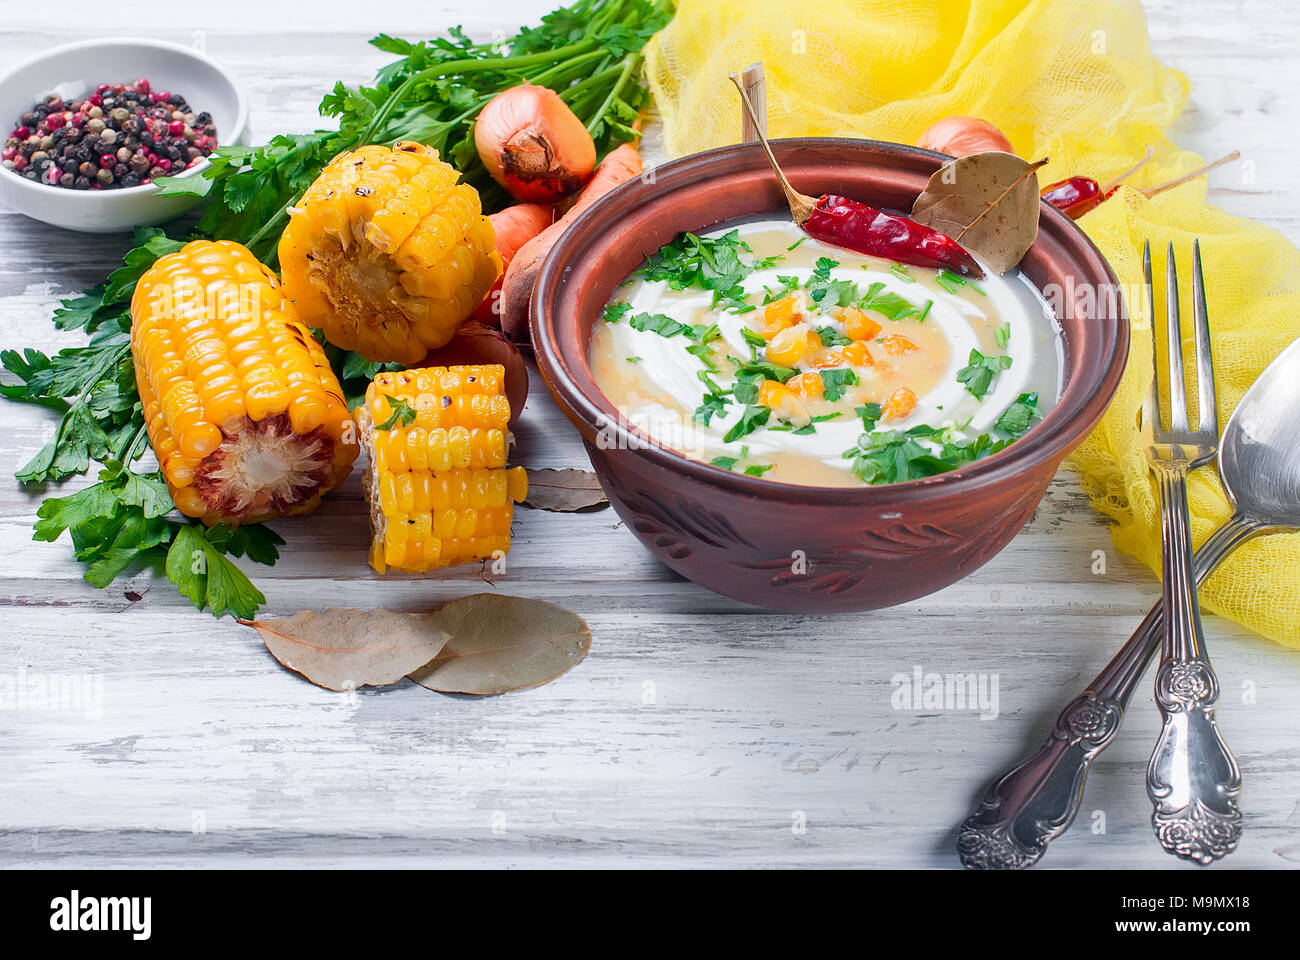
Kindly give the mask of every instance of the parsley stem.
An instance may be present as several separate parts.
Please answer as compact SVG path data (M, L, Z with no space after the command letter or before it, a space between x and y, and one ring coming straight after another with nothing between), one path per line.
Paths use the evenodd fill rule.
M370 143L376 132L387 123L398 104L404 101L420 83L451 74L465 74L483 72L520 72L529 67L563 61L586 53L596 48L600 43L594 36L553 50L502 58L466 59L449 61L432 66L410 76L389 96L357 138L357 142L364 144Z
M604 116L624 87L631 75L641 62L642 54L638 52L624 58L624 68L605 99L587 123L586 128L589 134L593 132L596 126L603 121Z

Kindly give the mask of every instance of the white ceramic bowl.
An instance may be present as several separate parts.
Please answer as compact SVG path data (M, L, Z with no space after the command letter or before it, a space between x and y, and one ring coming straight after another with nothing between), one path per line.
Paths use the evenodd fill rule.
M194 111L211 113L220 145L244 144L247 137L247 103L230 76L204 53L174 43L146 39L112 38L73 43L45 51L11 69L0 82L0 143L22 114L52 92L71 100L89 95L100 83L129 83L140 77L148 78L153 87L182 95ZM70 230L100 233L126 231L137 225L154 225L178 216L197 201L192 197L157 197L154 184L107 190L74 190L31 181L12 171L0 167L0 201L28 216ZM205 159L179 176L195 176L208 165Z

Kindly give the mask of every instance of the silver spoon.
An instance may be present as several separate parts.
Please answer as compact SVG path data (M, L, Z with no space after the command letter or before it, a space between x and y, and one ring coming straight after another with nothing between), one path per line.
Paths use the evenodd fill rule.
M1034 754L997 779L987 791L978 810L964 822L956 842L963 865L977 869L1019 869L1033 865L1043 855L1049 843L1069 827L1078 812L1088 769L1117 733L1132 694L1162 643L1164 606L1158 602L1119 653L1078 697L1061 711L1049 740ZM1281 352L1251 386L1224 428L1218 459L1219 473L1234 512L1196 552L1194 570L1198 587L1232 551L1255 536L1300 528L1300 343L1298 339Z

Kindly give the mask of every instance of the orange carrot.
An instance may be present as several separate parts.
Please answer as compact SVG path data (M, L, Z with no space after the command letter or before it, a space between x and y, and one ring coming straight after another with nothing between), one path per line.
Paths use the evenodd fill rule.
M596 168L590 180L573 205L565 215L519 248L504 275L500 300L501 329L512 339L527 339L529 302L540 267L557 240L577 217L597 200L621 184L631 180L642 172L641 158L634 143L625 143L609 153Z
M489 216L495 232L495 247L504 265L507 269L519 249L530 240L551 225L554 219L554 210L550 205L531 203L519 203L505 208ZM472 313L472 317L482 323L497 326L500 321L500 293L503 278L499 277L486 297Z

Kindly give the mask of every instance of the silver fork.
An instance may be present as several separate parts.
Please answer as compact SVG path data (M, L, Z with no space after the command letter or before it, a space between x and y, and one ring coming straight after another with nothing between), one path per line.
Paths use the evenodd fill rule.
M1240 769L1219 731L1213 710L1220 690L1206 648L1194 579L1186 475L1214 458L1219 444L1216 397L1199 244L1194 244L1193 287L1196 375L1198 390L1198 427L1189 426L1178 297L1178 284L1173 245L1168 246L1166 324L1170 417L1169 429L1165 429L1159 397L1158 339L1149 241L1144 246L1143 267L1151 313L1155 375L1143 412L1143 423L1151 438L1146 457L1159 485L1162 511L1162 581L1166 614L1161 659L1156 675L1155 695L1164 723L1147 771L1147 791L1154 805L1152 825L1163 848L1176 856L1204 865L1233 852L1240 838L1242 817L1236 801L1241 787Z

